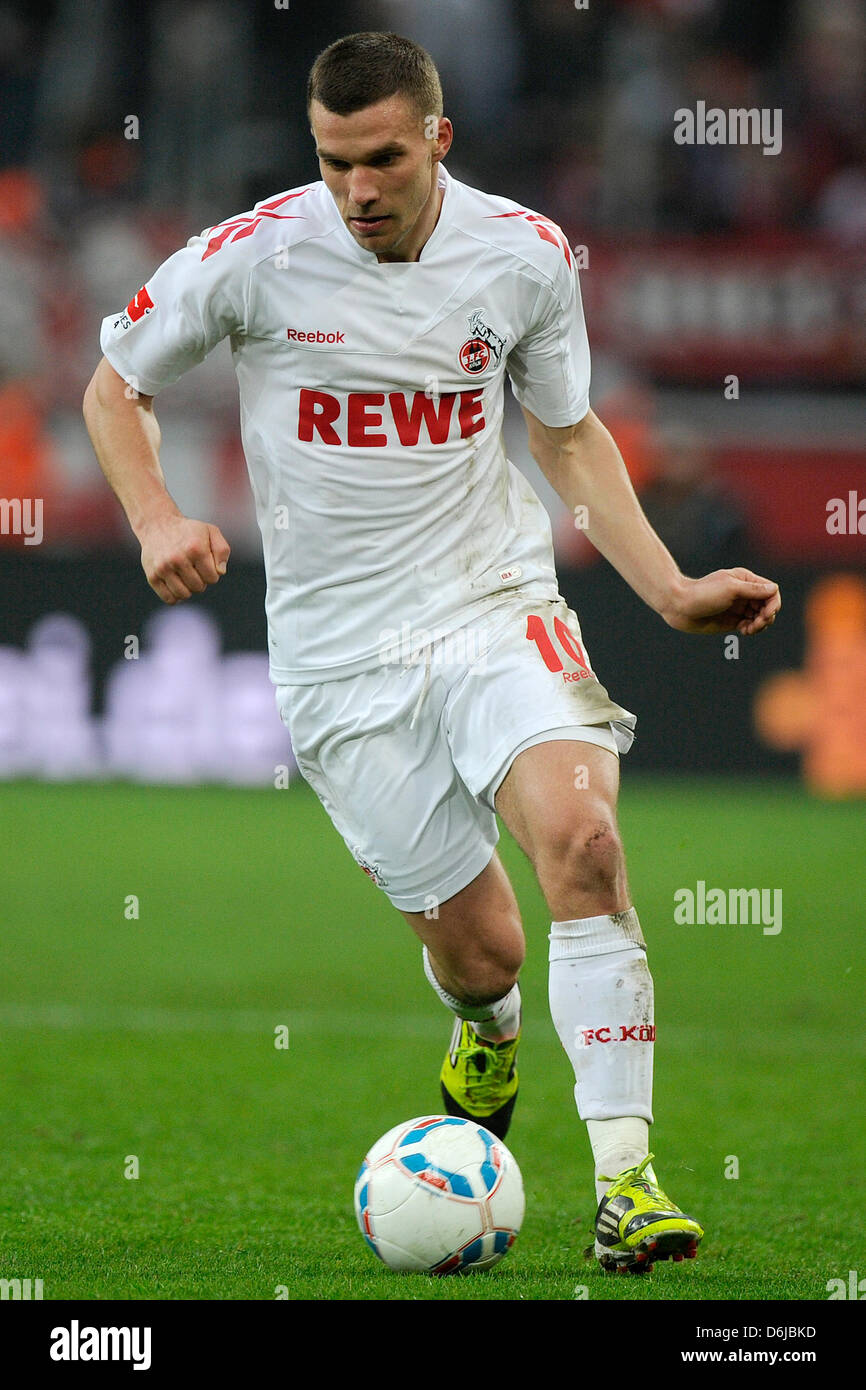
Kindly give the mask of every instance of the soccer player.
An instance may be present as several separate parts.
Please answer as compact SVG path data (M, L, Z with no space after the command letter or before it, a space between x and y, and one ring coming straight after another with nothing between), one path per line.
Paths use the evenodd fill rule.
M505 455L501 434L505 375L522 408L533 457L569 508L585 507L590 539L656 613L681 632L753 634L772 624L781 602L776 584L741 568L686 578L643 516L615 442L589 406L589 353L573 257L562 231L541 215L453 180L442 167L453 138L436 69L426 50L392 33L360 33L343 38L319 55L310 73L307 104L322 180L284 192L202 232L158 268L125 309L102 323L102 359L86 392L84 413L99 461L138 538L147 581L168 605L188 599L225 575L230 547L217 526L183 516L165 488L152 398L228 335L239 382L243 438L264 547L271 677L299 764L353 855L419 935L427 979L456 1021L440 1077L444 1106L505 1136L515 1099L524 936L515 895L496 852L498 813L530 859L550 912L550 1002L554 1024L575 1071L577 1111L588 1127L596 1175L596 1254L605 1269L647 1270L655 1259L694 1255L703 1231L659 1189L648 1148L654 1040L653 987L616 824L619 757L631 744L636 717L612 700L593 672L576 617L558 593L548 517L534 491Z

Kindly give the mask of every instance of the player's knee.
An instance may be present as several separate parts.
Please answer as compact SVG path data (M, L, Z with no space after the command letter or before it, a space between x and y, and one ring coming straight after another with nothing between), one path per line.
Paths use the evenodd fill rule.
M570 886L580 890L605 892L614 891L624 871L624 855L622 843L614 819L606 811L600 810L597 814L560 828L552 835L544 853L539 856L539 876L554 881L558 887Z
M572 855L572 868L578 883L586 888L614 892L624 870L624 857L622 843L615 824L610 817L602 817L581 826L575 840Z

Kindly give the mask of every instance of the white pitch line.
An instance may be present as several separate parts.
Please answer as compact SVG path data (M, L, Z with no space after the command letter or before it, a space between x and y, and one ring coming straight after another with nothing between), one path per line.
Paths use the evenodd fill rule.
M150 1033L224 1033L272 1035L277 1026L288 1026L290 1038L293 1033L326 1037L407 1037L437 1040L444 1047L450 1033L451 1019L444 1009L434 1017L379 1013L372 1011L347 1013L341 1010L295 1011L288 1005L271 1009L181 1009L157 1006L142 1007L106 1004L0 1002L0 1028L66 1031L106 1031ZM557 1042L550 1021L543 1018L524 1025L524 1035L538 1041Z
M297 1034L322 1038L423 1038L446 1045L451 1020L444 1010L435 1016L363 1012L347 1013L337 1009L295 1011L289 1006L269 1009L137 1007L112 1004L36 1003L0 1000L0 1028L23 1030L34 1029L63 1032L128 1032L157 1035L178 1033L263 1035L272 1039L276 1026L288 1026L290 1039ZM657 1045L671 1052L716 1055L711 1030L691 1025L672 1025L661 1033ZM543 1016L523 1021L523 1039L533 1044L559 1045L549 1018ZM767 1057L790 1053L790 1039L770 1036L761 1039L760 1052ZM828 1035L824 1029L811 1029L807 1036L800 1030L800 1046L827 1047ZM846 1052L857 1057L866 1053L866 1039L846 1042Z
M340 1011L296 1011L288 1006L270 1009L186 1009L93 1004L0 1002L0 1026L15 1029L43 1029L59 1031L108 1031L154 1033L231 1033L272 1035L276 1026L288 1026L290 1035L296 1031L306 1034L384 1036L397 1032L403 1036L438 1037L448 1033L448 1020L368 1013L348 1015Z

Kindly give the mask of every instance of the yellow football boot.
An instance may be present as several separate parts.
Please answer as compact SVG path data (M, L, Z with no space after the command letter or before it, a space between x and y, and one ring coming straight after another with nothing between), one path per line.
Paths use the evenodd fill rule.
M457 1018L449 1047L440 1072L441 1089L446 1111L449 1115L477 1121L500 1139L504 1139L509 1126L518 1088L518 1078L515 1062L520 1033L513 1039L499 1043L490 1042L477 1034L470 1022Z
M622 1172L613 1179L600 1175L602 1181L611 1181L612 1185L599 1204L595 1220L595 1254L604 1270L611 1272L650 1273L655 1261L670 1259L677 1261L695 1257L704 1232L698 1222L683 1213L660 1188L650 1165L653 1155L649 1154L641 1163Z

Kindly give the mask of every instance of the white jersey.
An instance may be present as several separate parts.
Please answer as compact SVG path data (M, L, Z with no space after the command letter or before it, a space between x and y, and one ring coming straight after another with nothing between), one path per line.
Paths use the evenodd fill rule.
M455 181L439 166L444 195L439 219L417 262L382 263L354 241L323 182L297 188L257 204L253 211L208 229L161 265L123 312L104 319L100 346L115 370L144 394L155 395L229 336L240 390L242 436L263 540L271 677L275 684L309 684L374 668L394 646L394 634L410 634L411 645L445 636L500 602L503 592L517 588L531 597L555 599L557 591L549 517L530 484L506 457L502 438L504 377L507 372L518 400L548 426L565 426L581 420L588 410L589 353L573 258L563 233L544 217Z

